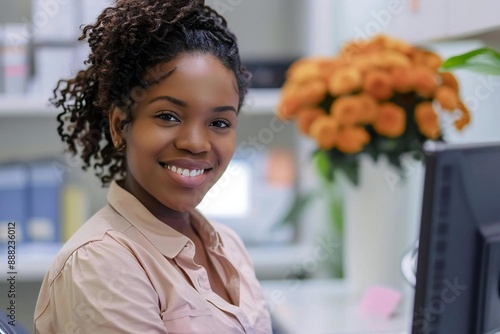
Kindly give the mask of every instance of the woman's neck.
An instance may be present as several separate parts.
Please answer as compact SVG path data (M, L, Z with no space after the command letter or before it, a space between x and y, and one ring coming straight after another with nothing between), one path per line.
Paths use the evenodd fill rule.
M182 212L176 211L164 205L160 202L135 181L128 177L126 180L121 182L119 185L138 199L156 218L184 235L189 236L193 234L193 229L191 225L189 216L190 216L189 212Z

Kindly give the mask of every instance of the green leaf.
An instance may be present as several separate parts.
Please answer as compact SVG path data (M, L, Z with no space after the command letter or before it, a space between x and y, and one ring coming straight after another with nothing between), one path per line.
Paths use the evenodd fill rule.
M359 184L359 163L357 160L347 165L343 166L342 170L350 181L354 186L358 186Z
M324 180L330 183L333 182L333 168L328 157L324 151L320 150L319 150L315 153L314 157L314 161L317 168L320 174Z
M500 53L491 48L483 47L463 54L451 57L442 64L440 71L449 71L459 69L465 69L484 74L500 75Z
M329 213L330 217L330 221L333 225L334 229L339 236L343 236L344 209L343 198L340 196L333 196L330 198Z
M401 165L400 154L389 154L387 155L389 163L395 167L399 170L401 169Z

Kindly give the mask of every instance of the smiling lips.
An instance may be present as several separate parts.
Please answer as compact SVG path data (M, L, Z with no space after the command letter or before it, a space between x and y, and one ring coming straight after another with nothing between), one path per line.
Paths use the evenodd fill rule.
M208 172L213 168L198 168L193 168L179 167L172 164L160 163L160 164L166 172L167 175L178 185L182 187L189 188L196 188L202 186L208 178Z
M197 176L201 174L206 170L204 169L196 169L190 170L186 168L183 168L185 169L179 167L168 165L167 164L166 168L176 173L185 177L193 177Z

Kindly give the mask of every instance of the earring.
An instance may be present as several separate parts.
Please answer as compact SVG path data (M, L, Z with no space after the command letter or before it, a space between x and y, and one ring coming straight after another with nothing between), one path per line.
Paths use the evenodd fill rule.
M114 142L114 146L117 152L122 152L125 148L126 144L125 141L120 141L119 143L116 139Z
M126 146L126 145L125 141L122 141L116 148L117 152L121 152L124 151L124 150Z

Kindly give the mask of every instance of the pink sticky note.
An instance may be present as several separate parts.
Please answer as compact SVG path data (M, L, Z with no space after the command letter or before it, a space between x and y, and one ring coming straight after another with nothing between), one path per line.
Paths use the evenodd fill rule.
M363 297L359 306L361 311L368 314L375 315L383 317L388 318L393 314L398 304L401 299L401 293L397 290L385 287L379 286L370 286L367 291Z

